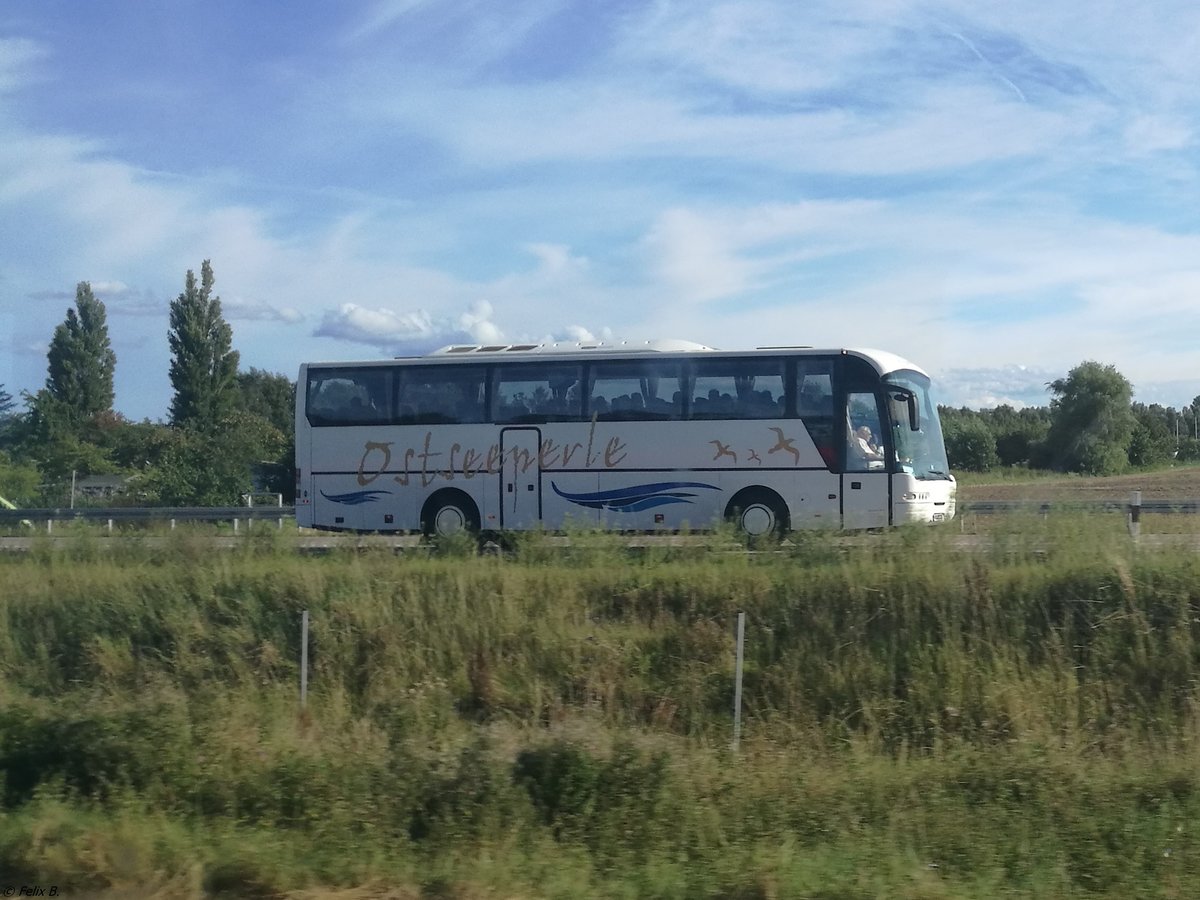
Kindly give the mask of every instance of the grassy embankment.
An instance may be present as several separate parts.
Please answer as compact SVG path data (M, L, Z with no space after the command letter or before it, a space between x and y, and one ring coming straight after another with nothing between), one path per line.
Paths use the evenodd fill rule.
M5 775L0 831L0 881L107 892L106 896L322 896L323 889L360 888L337 896L418 897L1184 897L1200 895L1200 694L1200 558L1136 548L1109 519L1012 520L986 555L947 551L957 529L894 532L848 551L820 536L778 554L723 552L727 543L630 555L614 540L588 537L565 551L529 537L510 558L339 553L298 559L279 535L264 531L228 553L178 532L165 550L124 543L103 552L85 535L72 547L0 559L0 765ZM741 753L730 753L734 616L748 612L745 728ZM300 610L312 612L311 699L305 714L297 710Z

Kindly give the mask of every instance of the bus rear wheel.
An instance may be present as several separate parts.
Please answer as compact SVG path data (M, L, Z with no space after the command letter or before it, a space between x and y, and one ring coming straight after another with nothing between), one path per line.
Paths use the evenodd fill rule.
M782 536L789 528L789 518L786 505L779 495L765 488L749 488L737 493L726 508L726 519L731 522L739 533L750 539Z
M426 501L421 513L421 525L423 533L429 537L445 537L466 533L477 533L480 527L479 514L475 503L462 491L448 489L437 492Z

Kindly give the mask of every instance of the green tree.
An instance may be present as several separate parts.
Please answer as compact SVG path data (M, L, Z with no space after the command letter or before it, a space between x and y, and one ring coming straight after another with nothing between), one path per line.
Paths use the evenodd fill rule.
M11 413L15 408L16 402L10 394L5 390L3 385L0 383L0 420L8 418Z
M976 412L969 415L957 415L944 422L943 432L949 465L953 469L982 472L993 468L999 464L995 437L983 419Z
M946 455L951 469L963 469L967 472L984 472L999 465L1001 460L996 454L996 438L982 419L973 416L956 422L943 434L946 439Z
M1007 466L1031 465L1037 456L1049 430L1050 422L1049 410L1045 407L1033 407L1017 410L1009 405L1001 405L989 410L980 411L980 416L995 436L996 450L1000 465Z
M41 480L38 470L31 465L16 462L6 453L0 450L0 496L19 506L35 506L40 498L39 487Z
M65 321L56 327L48 353L49 372L46 387L53 398L63 404L75 419L82 420L111 408L114 397L113 380L116 358L110 344L103 302L94 297L89 282L80 282L76 289L75 309L68 309Z
M270 426L271 430L282 438L282 442L265 440L262 445L262 457L254 463L255 480L263 490L283 494L289 503L294 499L295 482L293 477L295 453L294 405L296 385L284 375L266 372L252 367L249 371L238 375L241 412Z
M37 466L46 482L68 482L73 472L80 474L94 474L112 471L112 467L103 450L90 441L93 423L101 414L81 420L75 407L68 402L57 397L46 387L32 395L24 394L28 410L12 430L13 436L14 457Z
M210 260L204 260L199 287L191 269L186 274L185 289L170 305L168 338L172 356L169 375L174 391L170 412L172 424L211 428L236 406L239 353L232 349L232 330L222 317L219 297L211 296L214 280Z
M1180 438L1178 452L1176 458L1181 461L1195 461L1200 460L1200 440L1189 438Z
M1133 403L1132 410L1136 421L1128 448L1128 457L1131 465L1142 467L1164 463L1173 457L1177 449L1176 440L1173 428L1168 425L1168 421L1173 422L1173 416L1169 417L1165 413L1174 412L1155 404L1149 406L1139 403Z
M1200 394L1193 399L1192 403L1181 411L1181 419L1187 429L1187 436L1200 441Z
M240 505L242 494L252 489L256 467L273 462L281 456L288 440L262 417L235 411L224 418L212 429L182 428L170 429L162 442L155 447L156 458L147 471L144 487L149 496L164 505L207 506Z
M1109 474L1125 468L1128 463L1127 452L1136 422L1131 406L1132 385L1114 366L1086 360L1070 371L1066 377L1050 383L1048 387L1054 395L1050 405L1051 424L1045 445L1053 468L1090 474Z
M239 390L238 409L265 419L283 434L291 434L294 429L294 406L295 384L286 376L251 367L249 371L238 373L237 380Z

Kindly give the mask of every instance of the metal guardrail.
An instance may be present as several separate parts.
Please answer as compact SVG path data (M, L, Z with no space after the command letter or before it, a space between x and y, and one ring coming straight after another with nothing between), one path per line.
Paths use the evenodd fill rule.
M110 530L116 522L233 522L236 530L238 521L294 519L294 506L236 507L156 507L56 508L0 509L0 526L29 522L52 531L52 523L81 520L106 522ZM979 501L958 503L957 514L987 515L1021 513L1047 514L1053 512L1076 511L1132 513L1136 505L1131 501L1107 500L1088 500L1051 502L1014 500L1010 501ZM1200 499L1180 500L1143 500L1137 507L1143 513L1174 514L1200 514Z
M1178 514L1200 514L1200 500L1142 500L1136 504L1132 501L1108 500L1048 501L977 501L958 504L957 512L984 515L1023 512L1043 513L1069 511L1110 512L1131 513L1136 507L1143 513Z
M105 522L110 530L116 522L170 522L172 526L178 521L203 522L231 522L236 530L241 520L277 520L281 523L283 519L294 518L294 506L241 507L125 507L0 509L0 525L18 525L23 522L31 523L52 532L52 523L82 520Z

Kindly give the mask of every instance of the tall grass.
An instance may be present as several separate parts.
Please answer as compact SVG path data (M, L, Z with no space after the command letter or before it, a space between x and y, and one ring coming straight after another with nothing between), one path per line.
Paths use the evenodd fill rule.
M1200 890L1196 685L1200 683L1200 559L1189 553L1148 551L1094 517L1016 522L979 554L958 551L955 530L905 530L854 540L807 534L784 546L747 552L728 537L630 552L624 539L606 535L524 536L495 556L455 541L412 555L349 548L321 557L295 556L287 537L267 530L227 551L184 533L155 548L132 540L100 551L91 537L0 561L0 766L4 771L0 874L79 889L172 896L271 895L391 885L403 896L804 897L1191 896ZM730 753L736 612L748 614L742 751ZM309 705L298 709L299 622L306 608L312 620Z

